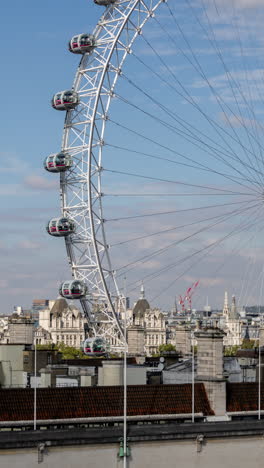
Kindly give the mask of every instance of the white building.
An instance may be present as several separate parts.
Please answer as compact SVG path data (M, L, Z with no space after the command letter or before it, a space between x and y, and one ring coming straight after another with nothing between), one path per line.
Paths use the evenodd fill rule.
M149 304L145 297L145 292L142 284L140 298L136 303L132 311L133 321L133 325L137 325L145 329L145 351L148 356L159 352L159 345L166 344L166 328L165 317L161 310L157 308L152 309Z
M228 303L228 295L225 291L225 297L223 310L224 324L224 330L226 334L224 338L224 346L237 346L241 345L242 341L242 322L238 313L236 305L236 300L233 294L232 299L231 309Z
M64 298L59 298L55 301L50 301L49 308L39 311L39 326L50 334L52 342L56 344L63 343L66 345L71 346L76 348L80 348L81 344L84 340L84 325L85 319L80 310L73 305L69 305ZM37 339L41 339L44 332L40 329L36 332L41 334Z

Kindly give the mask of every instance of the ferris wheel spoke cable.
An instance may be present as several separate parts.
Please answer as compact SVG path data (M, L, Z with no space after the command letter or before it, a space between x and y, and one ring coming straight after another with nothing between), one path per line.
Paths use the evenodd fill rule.
M240 122L244 128L246 130L251 147L253 151L253 147L250 139L250 135L256 141L260 149L264 149L260 144L259 138L257 141L255 136L248 130L245 124L238 101L236 95L234 91L233 83L234 83L241 96L243 101L247 108L254 117L254 112L251 108L240 88L236 82L230 71L228 69L223 59L223 56L219 47L216 40L214 30L212 26L205 7L203 0L202 3L205 15L207 19L210 30L213 36L213 45L218 57L222 64L229 84L232 94L237 106L240 116ZM260 167L254 150L253 153L255 157L256 163L260 171ZM212 44L209 34L207 34L208 39ZM262 162L263 167L263 158L261 150ZM186 0L188 3L190 1Z
M140 137L146 141L148 141L161 148L169 151L175 155L175 151L167 146L160 143L148 137L143 134L124 125L111 119L111 123L131 133ZM233 166L231 166L242 178L246 178L249 182L257 185L258 189L263 186L256 180L250 179L243 174L243 173Z
M237 100L232 83L233 82L239 93L248 111L255 120L256 117L253 104L251 97L250 88L248 87L250 100L248 101L245 96L241 88L241 85L237 82L232 73L228 68L226 62L224 61L223 54L221 48L218 43L216 38L214 29L209 17L203 0L202 1L202 5L205 17L206 17L209 29L209 33L194 12L193 8L189 1L190 0L185 0L190 8L197 21L202 29L215 52L216 52L219 59L223 66L230 87L234 98L236 102L239 111L240 113L239 103L238 105ZM246 74L247 70L245 61L243 51L240 32L238 27L238 23L234 23L231 16L231 20L233 27L239 46L243 65L245 74ZM234 19L237 15L237 11L235 9L234 1L232 0L231 1L233 9L233 13ZM251 125L252 130L255 131L255 128ZM212 34L213 40L210 37ZM257 141L258 146L259 145L259 141ZM248 85L248 79L246 84Z
M253 274L253 266L255 269L256 261L256 251L253 258L251 255L247 263L247 264L242 280L241 285L240 292L238 296L238 306L242 301L242 304L247 305L246 302L246 297L248 297L248 284L252 284ZM256 229L255 228L254 239L254 240L256 244L256 240L257 234L260 233L260 229L258 233ZM244 299L245 296L245 301Z
M143 256L133 261L128 263L121 267L116 270L118 271L122 270L132 265L140 264L145 263L154 257L163 253L169 249L173 246L174 247L189 239L193 238L195 236L224 222L232 217L233 218L239 214L260 206L260 203L253 206L248 207L237 210L236 214L234 213L225 217L212 224L200 229L193 233L188 235L181 239L175 241L171 243L165 247L158 249L151 253Z
M122 151L129 152L154 159L165 161L174 164L181 166L192 168L198 170L216 174L222 176L227 179L237 184L257 193L259 192L259 188L257 189L251 188L253 187L242 183L241 181L247 182L251 182L250 179L239 177L221 172L198 163L190 158L185 156L180 153L174 151L175 154L183 158L194 162L200 166L180 162L174 159L167 158L165 157L139 151L126 147L117 145L107 142L106 146Z
M160 192L152 193L130 193L122 192L124 193L119 192L121 193L104 193L103 196L112 197L123 197L121 198L128 197L151 197L155 198L162 197L181 197L206 196L206 197L211 196L215 197L228 196L232 196L243 195L240 193L221 193L217 194L213 193L198 193L193 192L189 193L158 193ZM252 196L253 198L253 195L246 193L242 194L245 196Z
M230 195L230 194L239 195L250 196L250 194L246 193L236 192L232 190L222 189L210 186L196 184L192 184L187 182L183 182L179 180L176 180L166 179L144 175L144 174L133 173L125 171L112 170L104 167L104 171L107 172L115 174L125 175L138 178L142 178L148 180L153 180L170 184L174 184L182 186L193 187L202 189L211 190L217 193L224 193ZM257 196L252 194L252 198L253 196Z
M253 99L251 88L249 84L249 75L248 77L249 70L245 59L245 55L241 38L241 34L238 22L238 18L236 16L236 12L234 2L234 0L232 0L233 15L232 23L235 30L239 46L240 54L243 66L246 85L252 112L253 120L250 116L250 112L248 112L249 122L251 125L252 131L254 131L258 142L260 138L259 131L261 129L263 134L263 128L261 125L257 124L257 120L254 108ZM253 78L254 87L257 91L260 100L264 105L263 97L260 93L259 87L257 81ZM260 152L261 157L264 163L263 154L260 147L259 148Z
M119 94L115 94L121 101L139 111L145 115L153 119L160 124L174 133L179 135L192 144L207 153L211 156L223 162L234 169L234 166L231 166L229 162L228 165L226 161L221 155L220 152L216 147L212 147L199 137L198 137L192 132L186 136L186 132L184 132L180 129L159 118L155 115L150 113L136 105L135 103L128 100L124 98ZM242 166L248 169L248 168L253 170L257 173L260 173L251 164L250 167L247 163ZM155 100L152 101L160 107L160 108L164 110L164 106L159 105L159 103ZM206 147L206 150L197 143L194 142L197 141ZM256 183L256 179L252 180L251 181L248 177L248 181L252 183ZM206 168L207 170L211 170L207 165ZM142 88L140 92L143 92ZM212 173L214 171L211 169ZM230 176L229 179L232 180Z
M142 278L138 279L130 284L129 286L137 285L129 291L131 292L137 289L138 285L138 284L142 284L142 281L146 283L158 277L165 272L175 268L180 265L191 259L194 255L198 255L201 253L203 253L202 257L200 257L193 263L189 266L187 268L184 272L174 280L172 284L180 278L197 264L204 260L207 256L211 254L213 250L221 244L221 240L209 246L209 251L206 246L200 249L200 250L186 256L172 263L167 265L161 269L153 273L146 275ZM249 222L243 231L247 231L251 229L252 225ZM220 267L212 273L215 274L225 265L225 260ZM243 248L241 246L238 250L234 248L231 253L238 251L238 252ZM205 249L207 251L204 253ZM228 260L230 257L228 255Z
M256 54L255 58L258 68L258 76L261 81L260 85L262 86L261 89L258 84L257 80L253 75L253 80L254 88L257 89L259 98L261 103L264 104L264 96L262 91L261 91L264 83L264 79L263 66L261 62L260 63L259 58ZM251 41L251 49L255 51L255 50L259 49L253 41L252 37L256 38L255 37L255 32L254 30L254 34L249 34L249 38ZM260 127L263 131L264 129L263 125L257 121L256 122L256 123L261 126ZM245 30L246 26L246 25L245 21L242 26L242 30L244 28ZM262 45L260 48L262 52ZM252 78L251 76L251 80L252 82Z
M252 106L248 102L245 97L239 85L234 78L227 66L223 58L223 55L215 37L215 33L205 7L203 0L202 2L204 13L207 19L210 30L209 34L208 33L191 6L189 0L186 0L197 22L201 27L203 32L206 36L213 49L216 53L223 67L226 76L234 99L236 103L237 108L240 115L241 123L244 129L247 134L249 143L251 147L252 153L255 157L257 166L259 161L253 149L252 143L250 137L252 137L260 148L261 147L259 139L254 134L250 133L243 119L243 116L235 93L233 83L239 92L246 107L248 111L250 111L252 115L255 115ZM204 72L200 64L197 60L196 56L193 52L192 48L183 31L176 19L175 16L168 5L167 5L170 12L174 19L174 21L180 31L185 41L188 45L192 54L202 73ZM263 156L261 151L261 161L263 166ZM233 114L234 118L239 118L231 111L233 110L229 109ZM213 42L210 37L210 36L210 32L213 36ZM223 102L220 96L218 94L218 98ZM246 152L246 154L249 162L250 161ZM209 86L211 84L208 82ZM207 81L206 77L204 76L206 80Z
M182 83L171 70L170 68L156 50L152 46L147 39L143 37L145 41L149 46L154 53L160 60L163 65L168 71L181 88L185 92L185 96L179 93L181 97L182 97L190 104L200 112L207 121L213 128L216 132L216 126L218 130L219 129L230 138L241 146L245 154L251 151L244 146L240 139L236 134L232 124L225 111L219 103L219 105L225 116L227 121L230 125L233 132L236 136L233 136L218 123L205 113L198 104L193 98ZM234 150L222 135L222 139L228 147L233 154L235 160L243 165L241 158L236 154ZM256 175L259 177L259 174Z
M184 86L166 64L162 58L146 39L145 40L149 46L160 59L163 64L174 78L181 88L183 88L187 96L181 94L179 95L200 112L207 121L213 128L216 132L216 127L224 133L230 138L241 146L243 147L241 141L233 136L218 123L215 121L203 111L199 105L195 102L193 98L185 88ZM232 154L233 152L234 159L243 164L241 160L227 141L222 137L222 139L228 147ZM249 151L246 147L245 150ZM229 118L226 116L227 120Z
M187 268L170 283L165 289L163 288L160 293L150 299L150 302L154 302L156 300L160 297L172 287L175 287L175 283L180 279L184 277L184 275L193 269L197 264L201 264L206 258L207 257L211 254L212 250L214 250L214 246L210 251L205 252L203 256L200 258L199 258L192 264ZM224 266L227 263L229 259L227 258L226 262L222 265Z
M188 272L194 268L197 264L201 264L202 261L212 253L214 249L218 247L221 243L221 241L209 247L209 251L206 247L183 258L180 258L178 261L168 265L158 272L147 275L139 280L132 283L132 285L137 284L134 288L130 289L130 293L138 288L138 284L142 284L142 282L147 283L158 277L165 272L170 271L175 268L178 267L195 256L201 254L197 259L193 262L179 275L172 282L165 291L164 290L160 294L150 300L152 301L159 297L162 293L166 291L180 279ZM250 230L250 226L243 230L245 231ZM217 271L216 271L211 275L215 275ZM225 263L224 261L222 267Z
M264 229L264 225L263 225L261 217L259 215L259 210L256 210L257 217L255 219L256 223L255 224L251 221L248 225L248 227L244 230L246 231L250 231L252 230L252 226L259 227L260 227L259 232L260 234ZM247 239L243 242L239 243L239 247L236 246L231 252L231 254L235 253L236 254L243 250L244 250L245 246L255 238L255 233L248 239ZM213 273L216 273L223 268L224 265L230 260L230 256L228 256L220 265ZM260 210L262 210L262 207L260 207Z
M155 216L159 216L177 213L195 212L200 210L211 209L217 208L225 206L238 205L245 203L250 203L257 200L253 199L253 200L236 202L227 203L203 206L198 206L190 208L171 210L167 211L150 213L146 213L138 215L121 217L117 218L113 218L105 219L105 222L116 222L126 220L130 220L140 218L145 218Z
M166 290L174 284L177 280L181 278L197 264L204 260L206 257L212 253L212 251L220 245L223 239L219 239L208 246L203 247L197 251L194 252L164 267L156 272L147 275L139 280L134 281L130 286L136 284L143 281L146 282L150 281L156 278L166 271L173 269L191 259L202 253L203 255L200 257L193 263L189 266L178 276L174 280L169 286ZM244 231L248 231L252 226L252 222L248 222L246 226L241 229L239 229L238 233ZM135 286L130 292L136 289Z
M211 244L210 244L209 248L213 247L212 248L212 251L213 250L226 239L245 231L246 230L252 227L251 223L247 223L245 227L244 225L241 229L233 231L221 239ZM181 278L189 271L194 268L194 264L192 264L183 272L168 285L165 289L163 288L161 292L154 297L151 298L151 302L152 302L169 290L175 283L177 281ZM197 264L203 261L211 252L211 250L206 252L205 253L201 259L200 257L196 260L195 264ZM207 245L204 249L202 249L196 253L192 254L194 256L203 251L208 249Z
M201 219L188 223L181 225L175 226L171 228L161 230L144 235L131 238L121 242L113 243L110 246L111 248L129 243L147 238L160 235L165 233L172 232L176 230L183 229L183 228L195 225L215 219L221 218L230 214L233 214L237 212L237 210L234 210L229 212Z
M175 88L172 83L164 79L161 74L159 74L154 70L139 57L133 52L133 56L143 65L160 80L168 86L174 91L181 97L186 100L186 97ZM209 123L209 121L215 126L213 127L217 134L221 139L222 142L222 137L218 129L218 128L230 137L230 134L224 129L215 121L211 117L207 115L200 109L198 109L197 104L192 102L188 99L186 101L200 111ZM236 159L234 151L228 144L228 148L232 150L228 153L226 151L222 146L222 145L218 143L218 147L223 149L226 152L220 151L218 148L218 153L227 155L227 156L233 158L231 159ZM199 130L189 123L186 124L193 129L199 131ZM236 170L234 167L229 165L231 164L226 162L228 161L223 160L228 166ZM186 123L180 116L177 116L185 125ZM214 141L207 136L206 136L210 141ZM259 182L253 181L259 186ZM233 156L230 156L232 152ZM231 137L233 140L235 138ZM190 98L191 100L191 95Z
M247 299L248 295L249 284L253 284L253 290L251 287L251 294L253 294L254 290L255 288L256 290L257 282L253 280L255 275L256 278L256 274L254 275L253 268L251 268L251 272L249 273L248 274L250 267L256 267L256 256L255 254L253 266L249 263L251 262L248 263L247 268L245 272L244 277L242 280L242 288L241 292L238 296L238 306L240 302L247 307L248 303ZM256 233L254 233L254 234L251 238L246 240L247 241L243 243L239 249L235 249L230 254L237 253L241 252L239 251L244 250L244 245L248 243L250 241L256 237ZM229 261L231 261L231 254L226 261L227 262L222 262L222 265L213 273L217 273L219 269L220 269ZM245 300L241 301L241 295L244 290L245 282L246 284L246 291L242 294L245 298ZM264 231L264 227L262 224L261 228L258 233L259 234ZM256 225L257 229L258 225ZM250 261L252 260L251 258Z

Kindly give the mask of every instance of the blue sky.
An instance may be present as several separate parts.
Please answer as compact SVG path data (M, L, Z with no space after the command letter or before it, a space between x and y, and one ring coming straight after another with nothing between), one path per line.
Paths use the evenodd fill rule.
M118 97L112 102L111 119L160 142L164 149L119 129L110 121L106 133L105 168L151 176L153 180L117 174L104 173L105 194L142 193L142 197L105 197L106 219L177 210L178 214L109 222L106 227L110 244L141 236L151 236L144 239L112 248L111 252L115 269L178 241L178 246L167 249L164 255L155 256L146 264L139 261L133 271L119 270L120 277L127 275L132 298L136 298L142 279L154 304L169 308L177 295L181 294L196 280L200 280L196 306L202 306L207 295L212 305L220 306L225 289L241 297L242 303L258 303L260 294L263 262L261 212L255 212L254 208L235 218L231 214L233 207L252 196L252 180L263 181L256 173L262 171L263 113L263 9L259 0L199 0L190 2L183 0L169 3L184 35L178 30L165 5L157 16L159 24L154 21L145 28L144 36L159 54L154 54L143 38L132 47L134 54L124 69L124 74L168 109L197 129L196 138L200 135L202 142L199 148L147 115L142 110L174 125L175 120L122 77L116 92L131 103L126 105ZM30 0L24 4L15 0L10 5L6 1L2 7L1 34L2 38L1 59L2 118L0 179L2 234L0 242L1 261L0 290L2 294L1 313L10 312L15 304L30 308L33 298L55 298L61 281L70 277L63 241L49 237L45 231L46 221L59 213L59 188L57 175L46 174L42 167L44 156L60 150L64 113L54 111L50 105L51 96L57 91L71 87L79 59L67 50L67 42L75 33L92 32L103 9L88 0L66 1L37 3ZM244 233L226 239L205 261L195 257L182 264L180 259L225 237L248 219L252 226ZM151 159L146 155L129 153L129 149L183 162L183 158L172 154L168 147L211 168L209 172ZM220 196L213 196L211 186L228 190L225 209L206 209L179 213L183 209L219 204ZM203 225L201 220L225 213L225 221L194 235ZM208 142L213 140L218 150L217 156L228 155L229 166L208 154L205 147ZM140 64L136 56L175 87L170 88ZM210 196L204 198L205 189L178 185L175 181L209 187ZM194 107L180 95L184 86L198 107ZM224 129L217 133L198 108ZM162 269L166 271L150 281L148 275ZM252 179L242 187L238 181L244 176ZM165 267L178 257L179 265L175 268ZM196 70L204 70L212 88ZM150 235L162 229L167 233L157 237ZM235 152L242 161L232 159ZM228 174L229 179L215 172ZM167 178L173 180L173 184L166 183ZM174 226L186 226L175 231ZM112 146L127 148L122 151ZM258 185L258 198L262 189ZM155 191L155 196L145 196ZM169 286L167 293L160 294Z
M2 110L1 153L2 167L0 171L1 189L1 216L3 230L0 243L1 263L0 287L3 295L1 313L6 313L19 304L29 308L33 298L56 297L59 282L68 274L67 264L62 242L53 241L45 232L46 221L58 213L59 206L58 187L58 178L46 174L42 167L45 156L60 149L64 114L56 112L50 107L50 99L57 90L70 87L79 58L70 54L67 49L68 40L76 31L89 30L96 21L100 12L92 3L87 7L87 2L77 1L74 10L70 1L37 3L29 0L24 4L15 0L12 4L5 2L2 6L1 34L3 46L1 57L2 71L1 75L2 99ZM13 44L10 48L11 33Z

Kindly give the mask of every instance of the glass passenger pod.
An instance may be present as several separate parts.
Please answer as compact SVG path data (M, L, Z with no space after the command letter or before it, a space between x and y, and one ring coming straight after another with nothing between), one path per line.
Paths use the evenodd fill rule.
M67 281L63 283L62 284L59 291L60 295L65 298L70 299L79 299L85 297L87 293L87 287L85 283L79 280L74 280L70 281Z
M92 34L88 34L84 33L73 37L70 41L69 44L69 49L72 53L81 54L90 53L95 47L96 43L95 38Z
M79 103L79 96L77 92L71 90L67 90L65 91L59 92L54 95L51 102L53 108L57 110L70 110L75 108Z
M63 172L69 169L72 165L72 159L70 155L67 153L61 152L57 154L52 154L47 157L44 162L44 167L47 171L55 173L62 172Z
M94 0L94 3L98 5L108 6L109 5L115 3L116 0Z
M106 341L102 338L97 337L95 338L88 338L84 341L83 346L83 351L85 355L92 356L101 356L107 354L107 346Z
M68 218L64 217L60 218L55 218L50 220L47 225L46 229L49 234L53 236L61 237L65 237L74 233L75 231L75 225L73 221Z

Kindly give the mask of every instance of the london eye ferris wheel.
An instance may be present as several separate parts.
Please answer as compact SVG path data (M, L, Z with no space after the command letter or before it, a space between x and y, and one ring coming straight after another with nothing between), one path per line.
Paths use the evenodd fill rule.
M49 221L47 228L49 234L64 238L73 278L61 285L60 293L63 297L80 299L92 336L110 337L113 348L122 349L124 338L121 316L125 299L121 283L126 276L128 284L128 292L136 289L142 281L153 284L154 299L174 288L183 279L190 282L199 277L210 287L231 277L232 267L227 267L228 261L254 283L262 268L262 261L258 253L259 241L263 226L260 214L263 208L263 175L264 161L262 141L263 131L261 109L263 86L263 74L257 53L252 54L252 48L258 49L258 40L250 31L250 19L238 1L234 1L227 15L225 0L174 1L166 0L93 0L105 9L93 32L77 33L69 42L69 51L82 56L71 89L57 92L52 99L53 108L66 112L61 150L47 157L43 165L48 172L60 173L61 215ZM246 293L245 278L240 277L237 287L242 295ZM245 15L248 21L245 35ZM248 254L245 264L245 249Z

